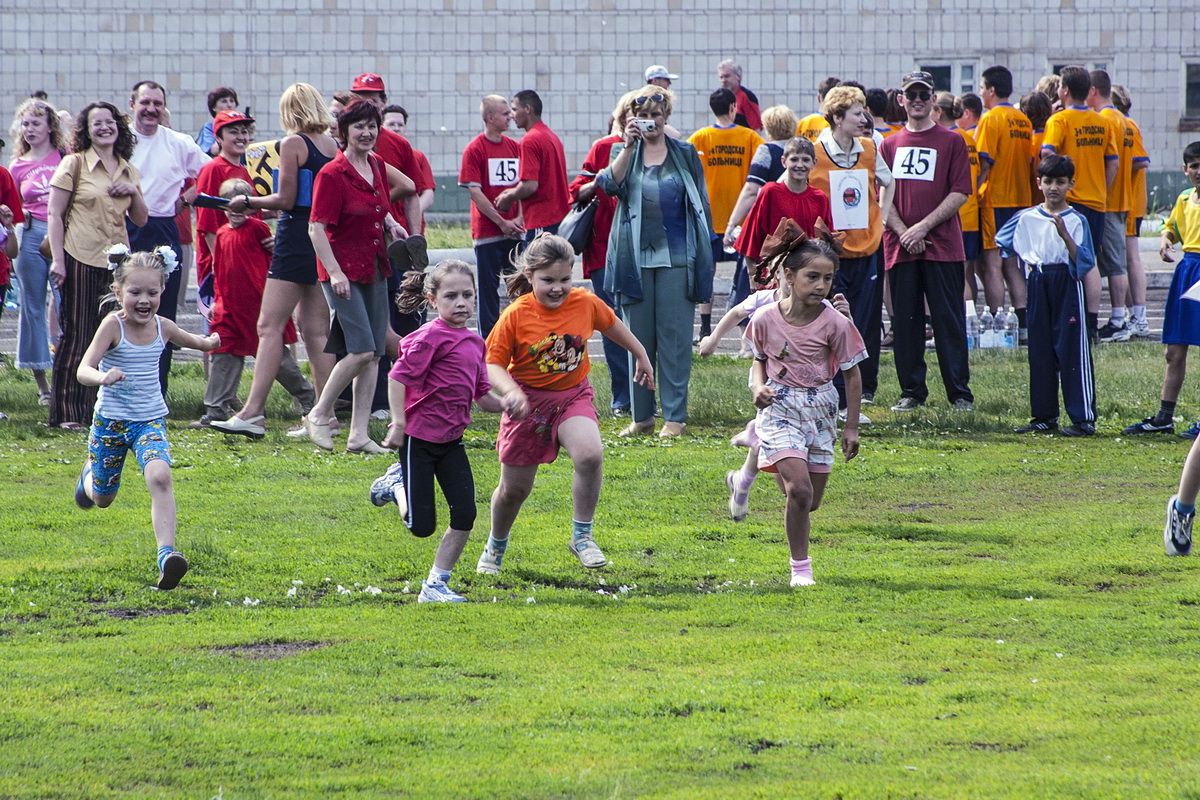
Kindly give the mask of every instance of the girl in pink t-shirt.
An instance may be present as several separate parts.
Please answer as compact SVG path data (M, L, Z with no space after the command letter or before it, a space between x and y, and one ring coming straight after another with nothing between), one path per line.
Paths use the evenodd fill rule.
M472 400L489 412L517 411L524 398L498 395L489 385L484 358L485 341L466 325L475 306L475 278L470 266L461 261L447 259L427 272L413 271L405 275L396 303L403 313L411 313L427 302L439 316L400 341L398 357L389 373L389 400L392 418L383 447L400 448L400 459L372 484L369 498L377 506L396 503L406 526L418 537L430 537L437 525L433 486L435 477L450 508L450 522L438 548L429 576L423 583L417 602L465 602L446 585L467 541L476 516L474 483L462 436L469 423Z
M831 290L839 258L826 242L810 239L794 248L782 262L783 279L790 287L790 296L759 310L751 319L747 334L756 354L751 374L752 398L759 409L754 429L759 440L759 469L778 473L787 497L785 525L791 556L792 586L808 586L814 583L809 555L810 513L819 507L832 465L838 400L832 381L839 368L845 377L848 415L841 439L842 452L848 461L858 453L858 419L861 397L861 377L856 364L866 357L865 345L854 325L825 301Z

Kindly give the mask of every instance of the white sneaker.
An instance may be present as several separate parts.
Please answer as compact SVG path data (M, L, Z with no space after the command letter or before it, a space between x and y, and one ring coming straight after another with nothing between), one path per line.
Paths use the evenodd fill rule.
M504 557L504 552L494 549L486 545L478 561L476 569L477 574L492 575L497 575L500 573L502 561Z
M590 569L603 567L607 565L607 560L600 548L596 544L589 534L581 538L577 542L573 541L568 542L568 550L578 558L582 566Z
M438 603L445 602L460 603L467 602L466 598L462 597L451 590L444 584L431 584L426 581L424 581L417 599L418 603Z
M864 414L860 412L859 417L859 426L862 427L868 426L872 424L870 419ZM838 412L838 420L843 423L845 423L847 419L847 409L843 409Z
M735 484L739 471L727 471L725 478L725 484L729 492L728 510L733 521L741 521L748 515L748 492L744 501L740 503L736 500L738 494Z
M1132 337L1141 338L1152 338L1153 334L1151 331L1147 321L1144 317L1140 319L1131 319L1128 326Z
M798 574L793 574L790 581L790 587L802 587L815 585L815 580L809 576Z

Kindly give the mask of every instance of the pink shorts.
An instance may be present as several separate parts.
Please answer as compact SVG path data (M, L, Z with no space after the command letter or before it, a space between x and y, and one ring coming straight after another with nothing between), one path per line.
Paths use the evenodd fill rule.
M787 458L799 458L807 461L810 473L829 473L834 462L834 445L836 438L837 393L832 383L816 388L795 388L768 379L768 385L777 392L772 406L759 410L755 423L755 432L759 439L759 470L777 473L776 463Z
M564 420L573 417L585 417L599 425L594 403L594 391L586 377L579 385L565 390L540 389L520 384L520 388L526 394L531 411L523 420L512 419L507 413L503 414L497 439L497 449L500 463L515 466L523 466L550 463L556 460L560 447L557 430Z

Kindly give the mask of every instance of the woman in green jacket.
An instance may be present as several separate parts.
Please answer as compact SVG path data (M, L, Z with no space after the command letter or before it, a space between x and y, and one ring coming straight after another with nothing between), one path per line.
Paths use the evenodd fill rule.
M611 163L596 179L601 190L618 199L606 262L605 287L621 306L625 321L645 348L655 368L664 424L658 436L667 438L681 435L686 425L695 304L711 301L714 267L710 240L711 218L702 165L695 147L664 135L664 129L672 109L673 96L670 91L648 84L633 97L633 114L625 128L625 145L614 145ZM648 434L654 431L654 393L634 383L631 387L633 421L620 435Z

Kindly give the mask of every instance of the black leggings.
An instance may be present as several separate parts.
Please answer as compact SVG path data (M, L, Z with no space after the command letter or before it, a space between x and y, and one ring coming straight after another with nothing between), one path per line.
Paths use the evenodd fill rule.
M437 522L434 488L435 476L449 507L451 528L463 531L472 531L476 516L473 475L461 438L445 443L430 442L410 435L400 453L403 465L404 483L408 512L403 522L416 537L428 537L436 530Z

